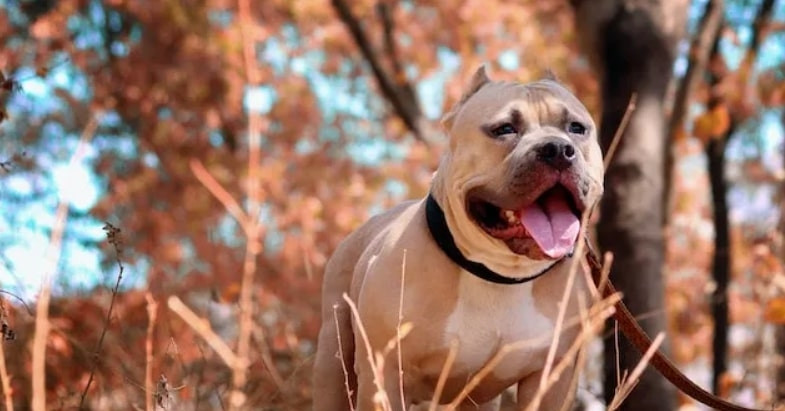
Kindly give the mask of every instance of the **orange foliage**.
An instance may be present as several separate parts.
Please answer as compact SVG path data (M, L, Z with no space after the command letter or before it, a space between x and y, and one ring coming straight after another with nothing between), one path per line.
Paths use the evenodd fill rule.
M148 268L147 285L158 302L170 295L180 295L231 342L243 256L243 235L222 206L195 177L189 165L195 159L241 204L244 200L247 175L246 106L249 91L274 97L258 105L262 126L261 184L263 196L264 251L257 260L257 329L251 368L250 406L270 405L292 409L302 408L308 399L308 367L318 327L321 274L329 255L345 235L368 218L371 211L426 192L444 141L436 118L425 118L430 146L413 140L399 118L390 109L348 30L327 0L250 2L261 87L248 90L234 0L188 1L67 0L23 8L30 26L5 24L9 17L0 10L0 67L5 73L32 63L41 76L50 76L61 60L85 75L90 97L80 100L61 87L57 94L67 103L67 111L26 125L27 141L38 150L45 150L40 132L46 121L58 122L69 131L80 128L80 120L98 111L118 115L120 125L97 129L95 172L105 180L106 193L89 213L97 219L111 221L124 230L124 264ZM418 102L430 113L444 112L457 98L468 75L482 63L488 63L498 79L534 80L550 68L597 113L599 96L596 78L578 52L567 2L503 1L386 3L391 12L394 53L388 50L376 0L348 1L382 62L397 84L438 80L435 98ZM226 389L227 369L197 337L161 303L156 328L154 378L164 373L170 385L185 387L170 394L179 402L217 405L215 393ZM56 302L53 318L61 332L52 341L48 401L73 405L73 394L83 388L90 357L77 347L93 347L106 307L106 300L97 292ZM111 396L139 404L144 367L145 303L143 292L131 291L120 297L97 378L89 397L96 404ZM14 351L13 371L20 405L28 400L24 354ZM269 358L287 383L279 387L264 358ZM498 60L503 53L517 61L517 66L505 71ZM404 191L384 191L390 181L400 185ZM24 341L29 333L23 320L18 327ZM444 69L450 59L459 61L457 70ZM382 154L378 160L367 158L380 146ZM393 71L397 59L406 70ZM4 48L12 38L17 46Z
M731 123L730 112L725 104L719 104L696 118L693 125L693 135L700 140L703 144L707 144L709 140L719 138L725 135L729 128Z

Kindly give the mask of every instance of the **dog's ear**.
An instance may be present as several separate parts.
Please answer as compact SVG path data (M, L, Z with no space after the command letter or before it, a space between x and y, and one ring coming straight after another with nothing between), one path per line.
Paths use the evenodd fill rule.
M560 82L558 78L554 72L549 68L548 67L545 71L544 75L544 79L556 82Z
M471 95L475 94L478 90L491 81L487 74L486 64L483 64L476 70L471 79L468 88L464 92L461 98L462 102L468 99Z
M487 76L486 66L483 64L476 70L471 79L468 86L464 91L460 99L443 117L441 122L445 129L449 129L461 105L467 101L468 99L485 85L491 82L491 79Z

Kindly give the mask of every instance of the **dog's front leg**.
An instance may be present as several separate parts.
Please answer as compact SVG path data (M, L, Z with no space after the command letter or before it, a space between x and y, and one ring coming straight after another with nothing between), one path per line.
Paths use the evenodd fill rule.
M572 401L574 388L571 383L574 370L574 366L570 365L562 373L556 382L546 393L543 397L537 409L547 411L560 411L566 402ZM517 402L519 410L526 410L534 399L539 388L542 371L540 371L528 376L518 384Z

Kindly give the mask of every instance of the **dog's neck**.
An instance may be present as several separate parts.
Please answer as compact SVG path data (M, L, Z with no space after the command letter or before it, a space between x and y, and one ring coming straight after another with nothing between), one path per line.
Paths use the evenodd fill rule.
M466 271L482 279L493 283L502 284L519 284L531 281L541 276L550 270L561 261L561 259L553 262L542 270L530 276L516 278L501 275L482 264L474 261L468 260L458 248L450 231L443 211L433 194L429 194L427 198L425 207L426 219L429 231L434 240L439 247L454 263L458 265Z

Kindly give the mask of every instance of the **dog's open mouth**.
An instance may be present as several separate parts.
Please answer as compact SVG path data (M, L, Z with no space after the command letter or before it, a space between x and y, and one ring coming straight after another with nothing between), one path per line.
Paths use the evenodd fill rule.
M583 207L579 206L574 197L564 186L558 184L543 193L532 203L517 209L504 209L482 199L469 197L467 203L469 213L481 228L490 235L505 242L511 251L536 259L557 259L571 253L580 230L580 220Z

